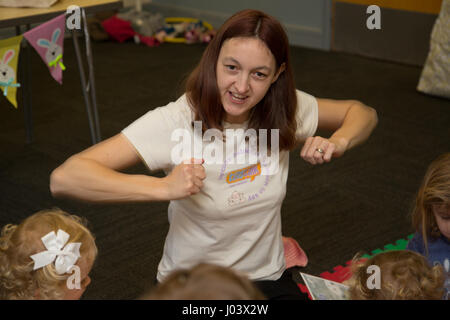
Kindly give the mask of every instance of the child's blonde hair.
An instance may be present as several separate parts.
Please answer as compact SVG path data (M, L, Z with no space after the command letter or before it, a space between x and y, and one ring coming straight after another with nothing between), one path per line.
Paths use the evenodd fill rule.
M190 269L181 269L173 272L161 283L147 294L143 295L140 299L157 300L264 300L265 298L261 291L245 276L238 273L229 268L207 263L201 263Z
M42 210L30 216L18 225L9 224L3 227L0 238L0 299L35 299L36 293L39 289L39 299L62 299L64 295L64 287L70 274L57 274L54 263L33 271L34 263L30 256L46 250L41 238L50 232L61 229L68 233L70 237L67 243L78 242L82 243L80 250L81 259L89 259L86 261L94 261L97 255L97 249L94 237L86 226L86 221L77 216L69 214L59 209L55 208L50 210Z
M407 250L391 251L380 253L369 259L365 260L354 258L352 268L352 277L345 282L350 288L350 298L353 300L437 300L442 299L444 292L444 285L445 277L444 272L441 266L437 266L431 267L423 256L415 252ZM372 274L367 272L368 267L372 265L380 267L380 289L374 288L369 288L367 283Z
M450 152L447 152L438 157L429 165L419 190L418 190L412 215L412 224L416 231L422 235L426 251L428 255L428 238L434 239L439 238L441 235L440 231L437 225L432 206L434 204L450 204Z

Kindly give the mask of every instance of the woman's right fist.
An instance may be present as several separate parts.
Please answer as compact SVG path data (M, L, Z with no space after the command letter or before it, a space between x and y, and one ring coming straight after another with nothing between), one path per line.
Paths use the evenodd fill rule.
M165 179L167 189L168 199L171 200L181 199L199 192L203 186L203 181L206 177L205 170L203 166L204 160L191 158L176 166L169 175L162 179Z

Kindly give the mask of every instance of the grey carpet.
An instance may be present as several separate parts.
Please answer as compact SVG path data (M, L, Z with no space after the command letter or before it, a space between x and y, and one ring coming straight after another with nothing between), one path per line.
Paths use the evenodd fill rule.
M309 265L301 271L317 275L349 260L359 251L370 252L411 233L409 214L416 190L430 161L450 148L450 105L448 100L422 95L415 90L422 69L417 67L388 63L345 54L293 47L291 51L297 87L318 97L360 100L377 109L380 123L368 142L326 165L311 166L298 157L299 149L291 153L287 193L282 210L283 234L296 238L309 257ZM50 172L71 155L90 146L90 134L71 40L66 42L64 59L67 69L62 87L54 81L36 53L32 52L32 92L35 141L31 144L25 144L23 109L15 110L1 95L0 100L0 225L19 222L27 216L39 210L56 206L71 213L86 217L97 240L99 255L91 275L92 283L85 294L84 299L133 299L152 286L168 228L167 203L97 205L68 200L52 199L48 188ZM147 111L175 99L182 91L182 81L199 60L204 49L202 45L167 44L154 48L125 43L93 43L98 103L103 138L111 137ZM141 165L126 171L132 173L146 173L145 167Z

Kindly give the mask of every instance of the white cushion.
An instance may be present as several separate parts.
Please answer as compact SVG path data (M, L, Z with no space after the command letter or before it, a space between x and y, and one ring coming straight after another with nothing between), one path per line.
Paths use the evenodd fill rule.
M432 31L430 46L430 50L421 75L417 88L418 91L432 95L450 98L450 0L443 0L441 10Z

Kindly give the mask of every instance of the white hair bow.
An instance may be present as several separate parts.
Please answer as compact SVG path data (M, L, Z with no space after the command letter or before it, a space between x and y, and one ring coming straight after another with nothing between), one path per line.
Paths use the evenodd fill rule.
M55 263L56 272L61 275L68 272L71 268L81 256L79 251L81 244L80 242L66 244L70 236L64 230L58 229L57 234L53 231L42 237L41 239L44 245L47 250L30 256L35 262L33 270L46 266L54 261Z

